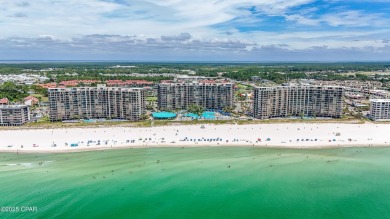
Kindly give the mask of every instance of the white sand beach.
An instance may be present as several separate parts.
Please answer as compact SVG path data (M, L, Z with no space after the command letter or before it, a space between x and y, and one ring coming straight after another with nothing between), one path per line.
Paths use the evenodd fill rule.
M97 150L126 147L182 147L205 146L246 146L269 147L304 148L342 147L361 146L390 146L390 124L323 124L301 123L281 123L279 124L237 125L204 125L204 129L201 125L155 127L141 128L123 127L89 128L47 129L34 129L4 130L0 131L0 152L66 152L90 150Z

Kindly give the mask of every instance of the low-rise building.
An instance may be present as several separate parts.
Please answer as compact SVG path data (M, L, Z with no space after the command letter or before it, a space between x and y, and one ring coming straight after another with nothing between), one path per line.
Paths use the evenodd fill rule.
M59 86L70 87L75 87L81 85L89 86L90 85L94 83L98 83L101 81L95 80L70 80L68 81L62 81L58 83Z
M33 96L29 96L25 98L24 99L24 104L29 106L33 106L39 103L39 102L38 98L37 98Z
M124 80L126 81L118 80L107 80L106 83L107 86L110 87L150 87L154 85L154 83L150 81L142 80Z
M251 81L255 83L256 83L262 80L261 77L257 76L251 76Z
M370 109L370 118L375 121L390 121L390 99L374 99L370 100L371 104Z
M350 89L358 90L362 91L363 90L377 89L381 87L382 87L382 83L378 81L368 81L348 80L341 80L343 81L337 80L324 81L322 80L313 80L307 81L307 80L304 82L308 82L313 86L339 86Z
M18 126L22 125L26 123L30 120L30 111L28 106L24 105L0 105L0 126Z
M390 92L385 90L364 90L363 92L371 97L369 98L371 99L389 99L390 97Z
M0 105L8 105L9 103L9 102L8 98L1 98L0 101Z
M47 77L35 74L25 73L23 74L8 74L2 75L2 77L0 79L0 84L4 82L10 81L15 83L16 84L24 84L29 85L37 83L41 83L47 80L50 80Z

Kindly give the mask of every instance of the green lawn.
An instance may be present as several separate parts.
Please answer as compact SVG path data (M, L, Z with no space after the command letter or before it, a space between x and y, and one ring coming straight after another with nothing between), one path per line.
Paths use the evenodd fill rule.
M252 88L251 87L246 85L240 84L236 84L236 86L240 89L244 89L244 90Z
M48 102L48 97L44 97L43 95L39 94L34 94L30 95L33 96L41 100L39 101L41 102Z

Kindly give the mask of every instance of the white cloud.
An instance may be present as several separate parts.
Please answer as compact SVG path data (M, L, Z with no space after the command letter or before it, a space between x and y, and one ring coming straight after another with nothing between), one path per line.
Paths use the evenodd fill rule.
M321 17L320 21L325 22L330 25L333 26L347 26L351 27L362 26L381 26L386 25L389 20L387 19L382 19L383 15L379 14L364 14L366 13L360 11L352 10L353 11L349 11L333 13L327 14Z
M320 48L324 46L328 49L347 48L356 48L364 50L368 48L384 49L390 32L388 21L382 13L368 13L357 10L337 10L320 15L316 14L320 9L313 7L291 10L298 6L302 6L315 2L315 0L166 0L123 0L119 1L111 0L36 0L32 1L20 0L0 0L0 38L3 48L30 48L39 49L39 45L51 48L60 48L71 53L70 48L80 48L89 51L95 47L94 51L109 51L114 54L116 50L123 55L130 51L143 52L147 48L157 51L174 51L183 53L187 50L200 53L206 51L218 52L243 53L252 52L257 49L264 51L279 49L291 51L307 50L311 48ZM285 19L284 30L262 30L267 18L276 18ZM243 26L250 27L254 29L247 32L239 30ZM222 24L227 24L222 28L214 27ZM329 5L336 0L328 0ZM328 30L329 26L338 29ZM366 26L373 29L361 29ZM379 2L390 2L383 0Z
M152 0L142 0L128 1L129 5L120 4L113 1L85 0L84 1L72 0L67 1L63 0L54 1L48 0L38 0L27 3L23 0L17 0L15 1L1 1L0 12L0 19L4 22L0 22L0 26L3 31L1 36L53 34L68 37L77 34L91 34L95 33L106 34L162 34L199 31L202 33L212 30L209 27L213 25L223 23L238 18L242 18L251 15L247 10L242 10L242 8L256 7L256 10L260 11L265 14L274 15L283 15L288 8L311 2L313 0L278 0L274 1L262 0L252 0L248 1L232 0L208 1L210 0L172 0L168 1ZM18 17L28 17L28 19L16 19L14 15L24 15Z

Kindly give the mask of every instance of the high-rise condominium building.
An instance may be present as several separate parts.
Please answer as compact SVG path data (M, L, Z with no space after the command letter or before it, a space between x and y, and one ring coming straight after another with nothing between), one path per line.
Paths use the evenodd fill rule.
M30 111L28 106L24 105L0 105L0 126L17 126L22 125L26 123L30 120Z
M205 80L197 80L192 82L186 81L175 81L177 82L169 81L163 82L158 85L158 106L160 109L173 110L181 109L183 110L187 108L192 105L198 105L203 107L209 109L221 110L226 107L233 107L233 84L229 82L225 81Z
M372 99L374 100L370 100L371 104L370 109L370 118L375 121L390 121L390 99Z
M305 115L305 116L326 117L340 118L342 115L343 103L342 105L343 87L332 87L310 86L279 86L277 87L257 87L254 91L254 117L260 119L266 119L278 117L300 116Z
M99 86L97 87L69 88L57 88L49 89L48 91L50 107L49 113L51 121L79 119L105 118L110 119L140 120L141 115L145 113L145 103L144 90L141 88L114 88L112 87L108 88L104 86Z

